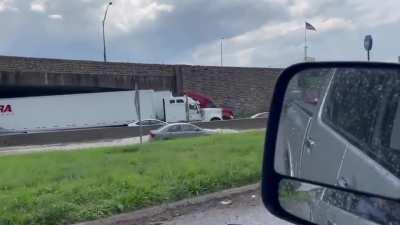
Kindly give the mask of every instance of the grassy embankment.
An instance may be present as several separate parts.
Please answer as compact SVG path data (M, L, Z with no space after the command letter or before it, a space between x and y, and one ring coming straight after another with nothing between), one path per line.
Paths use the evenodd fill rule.
M101 218L120 213L166 202L170 202L215 191L256 182L259 180L264 136L262 132L245 133L211 136L149 143L141 146L137 145L121 147L101 148L78 151L49 152L0 157L0 225L7 224L68 224L76 222Z

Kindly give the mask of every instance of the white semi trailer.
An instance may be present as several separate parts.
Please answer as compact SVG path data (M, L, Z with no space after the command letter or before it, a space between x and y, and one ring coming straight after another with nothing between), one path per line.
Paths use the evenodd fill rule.
M17 132L45 131L52 130L73 129L82 128L126 125L133 122L138 121L138 103L140 102L141 119L157 119L169 122L222 120L222 109L217 108L213 109L201 109L198 102L187 96L177 97L173 97L171 92L167 91L139 90L141 91L124 91L93 93L60 95L29 97L10 98L0 99L0 131ZM138 98L134 97L138 93Z

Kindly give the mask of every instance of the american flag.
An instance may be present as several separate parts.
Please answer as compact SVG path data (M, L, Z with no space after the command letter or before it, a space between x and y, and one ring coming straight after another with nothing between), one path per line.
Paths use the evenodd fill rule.
M305 22L305 27L307 30L311 30L316 31L316 28L314 26L307 22Z

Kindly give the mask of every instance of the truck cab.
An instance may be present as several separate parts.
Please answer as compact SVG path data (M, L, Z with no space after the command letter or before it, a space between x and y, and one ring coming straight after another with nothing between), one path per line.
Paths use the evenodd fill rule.
M232 109L223 106L222 108L218 108L214 102L211 98L205 95L198 92L192 91L185 91L184 94L189 97L198 102L201 110L202 108L205 112L204 120L208 121L215 120L220 120L220 116L217 114L222 113L222 115L221 119L223 120L227 120L234 119L234 114Z
M194 100L186 95L182 97L168 97L163 99L164 120L168 122L172 122L195 121L207 121L222 120L222 108L201 108L199 102Z

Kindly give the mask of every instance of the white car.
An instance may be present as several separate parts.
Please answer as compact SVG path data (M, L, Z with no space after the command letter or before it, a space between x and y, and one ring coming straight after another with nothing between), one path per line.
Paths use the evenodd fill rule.
M168 123L165 122L160 120L154 119L145 119L147 120L138 121L128 124L129 127L134 127L142 125L143 126L153 126L157 125L164 126L168 124Z
M206 135L217 134L216 130L204 129L199 127L195 125L188 123L172 123L174 124L169 124L157 130L154 130L150 131L150 135L151 139L158 139L162 140L165 139L169 139L185 137L190 137Z

